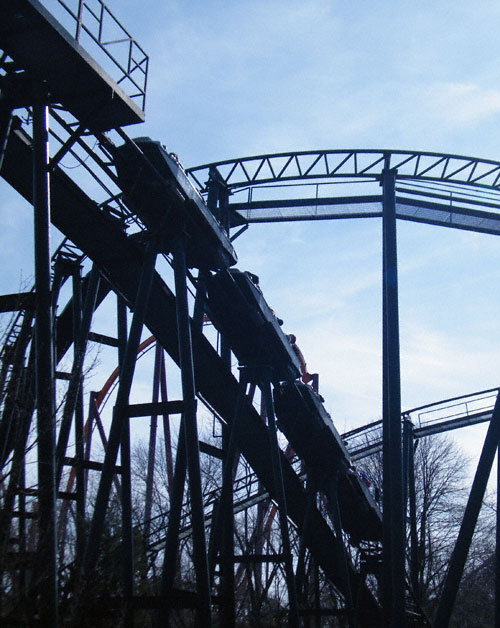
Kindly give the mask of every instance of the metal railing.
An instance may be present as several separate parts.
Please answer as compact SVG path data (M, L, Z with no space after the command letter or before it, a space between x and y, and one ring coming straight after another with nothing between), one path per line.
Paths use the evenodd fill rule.
M57 4L61 6L69 18L70 33L85 49L85 43L92 42L105 54L104 61L108 60L109 71L112 77L130 98L144 111L145 107L147 80L149 61L148 55L101 0L57 0Z
M417 428L423 428L433 424L471 417L481 413L492 411L499 391L498 387L458 397L451 398L440 402L416 408L405 413L405 414L414 424Z
M402 413L402 420L410 420L415 428L415 437L421 437L430 434L457 428L483 421L488 420L488 416L492 411L499 391L497 387L457 397L451 398L409 410ZM382 445L382 419L343 434L342 438L350 454L355 460L379 451Z

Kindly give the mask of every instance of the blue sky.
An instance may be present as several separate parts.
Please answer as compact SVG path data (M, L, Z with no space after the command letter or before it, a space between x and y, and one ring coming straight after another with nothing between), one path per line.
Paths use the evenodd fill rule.
M334 148L386 148L438 151L500 160L497 128L500 124L500 4L492 1L369 1L283 0L202 1L109 0L108 4L151 56L146 124L127 130L131 136L150 135L178 154L186 167L232 157L291 150ZM241 267L259 274L266 299L285 321L284 329L295 333L312 371L319 371L326 404L341 431L381 416L381 221L367 220L254 226L236 241ZM494 237L399 222L399 239L403 407L407 408L499 384L500 241ZM0 241L4 259L0 272L0 289L5 292L17 291L21 277L31 277L31 210L0 182L2 227Z

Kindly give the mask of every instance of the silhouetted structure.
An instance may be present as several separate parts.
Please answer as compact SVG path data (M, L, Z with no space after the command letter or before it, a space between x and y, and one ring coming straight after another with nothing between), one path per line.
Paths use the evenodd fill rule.
M436 628L447 625L499 436L499 410L492 406L498 390L473 397L477 405L435 422L416 421L401 413L400 393L396 218L497 234L500 163L466 157L385 150L328 151L259 156L211 164L184 171L177 157L149 138L130 139L121 127L143 121L148 57L101 1L79 3L77 12L60 0L61 20L73 25L73 35L36 0L4 0L0 8L0 175L34 207L35 285L33 292L0 297L0 310L16 313L2 350L0 435L2 479L0 545L2 584L0 615L4 626L74 626L112 622L128 627L145 620L166 626L176 613L209 627L215 617L222 625L279 623L319 626L326 617L344 626L428 626L428 621L412 602L412 581L405 583L406 491L411 499L413 438L482 421L491 422L436 619ZM383 440L369 439L378 423L340 436L313 387L300 382L301 363L251 274L235 270L236 256L229 234L254 222L379 216L383 222L384 383ZM151 417L143 523L133 519L132 434L135 417ZM84 388L85 355L90 342L117 350L118 367L100 393L92 393L85 413ZM383 521L378 506L352 462L382 447L384 452ZM158 418L162 419L168 486L168 509L153 514ZM130 403L137 359L155 345L151 400ZM290 200L273 193L253 201L255 187L311 181L317 193ZM117 297L113 334L90 331L94 311L113 292ZM370 195L333 197L323 185L332 180L370 182ZM221 448L199 439L200 406L206 407L222 435ZM68 238L52 256L49 244L50 221ZM65 381L65 400L56 425L55 388ZM85 39L96 48L114 78L81 45ZM101 412L115 385L113 416L104 422ZM206 487L204 467L215 464L215 487ZM61 167L68 158L80 166L74 179ZM174 389L179 399L169 399L166 382L180 381ZM28 108L32 117L32 127L15 113ZM179 445L174 456L170 433L176 428ZM95 477L96 495L89 501L89 477ZM108 25L122 37L110 41L105 34ZM140 344L144 325L154 336ZM290 443L283 451L277 427ZM91 440L96 429L101 441L100 450ZM233 356L238 360L239 378L234 377ZM72 367L63 366L72 346ZM465 400L447 400L456 407ZM129 326L126 309L134 313Z

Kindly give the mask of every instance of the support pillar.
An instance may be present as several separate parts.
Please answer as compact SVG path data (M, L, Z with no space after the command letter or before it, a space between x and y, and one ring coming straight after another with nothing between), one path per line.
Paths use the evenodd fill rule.
M497 448L497 487L496 520L495 559L495 611L494 615L495 621L494 628L500 628L500 445Z
M209 179L207 183L208 194L207 199L207 206L222 226L226 233L229 233L230 223L230 215L228 207L230 191L217 169L211 166L209 173Z
M347 619L349 628L355 628L357 624L355 616L351 583L347 554L343 539L341 517L338 496L339 473L337 472L331 483L331 488L329 496L332 513L332 517L335 535L337 539L338 551L340 567L342 572L341 576L343 581L344 589L344 596L347 615Z
M150 416L150 429L148 451L148 457L146 483L144 517L144 543L146 544L150 533L151 517L152 511L153 493L156 453L157 427L158 419L157 415ZM160 379L162 352L163 350L160 344L156 341L155 350L155 357L153 383L152 402L156 404L159 400Z
M133 317L120 370L120 380L105 455L97 496L83 563L83 581L91 577L92 570L96 563L104 527L105 517L119 449L124 442L123 427L129 420L124 411L128 403L135 367L135 363L144 321L147 311L156 258L155 242L150 241L146 250L138 288ZM131 597L130 584L130 579L128 575L124 583L125 597ZM124 559L130 566L130 558L125 547ZM124 479L122 479L122 498L126 489L123 488ZM78 606L82 601L77 601Z
M12 125L13 114L11 109L8 105L0 103L0 171L2 168L3 162L7 146L8 139Z
M387 166L382 173L383 203L383 478L383 600L385 621L388 628L402 628L405 624L405 533L401 430L400 354L399 334L398 281L395 195L395 184L396 172Z
M220 500L214 508L214 518L212 524L212 542L209 547L209 576L212 583L214 575L218 551L220 555L221 589L222 601L222 623L229 628L234 627L236 619L235 610L234 540L233 485L235 474L235 462L238 456L236 438L242 403L246 396L246 390L248 383L248 370L243 368L240 373L240 379L234 414L230 425L224 426L223 441L224 460L222 475L222 486Z
M188 306L186 277L187 273L186 254L186 242L184 236L180 236L175 243L173 254L173 259L176 299L176 313L181 374L184 408L182 419L187 466L189 478L193 534L193 545L194 561L199 599L199 608L198 619L200 626L209 628L212 624L211 619L211 605L207 554L206 547L204 514L199 453L199 443L196 412L196 396L189 310ZM183 442L179 441L179 449Z
M122 579L125 602L123 613L123 628L133 628L134 620L132 605L132 600L134 588L134 554L132 512L131 450L130 435L130 418L123 414L123 405L128 404L129 395L141 332L138 332L137 341L137 347L134 355L128 350L127 310L125 301L118 295L117 300L117 326L119 361L119 387L116 404L113 413L113 420L117 419L121 424L120 450L121 474L121 486L122 554ZM123 395L119 394L123 385ZM139 325L142 331L142 320ZM130 337L132 340L132 328Z
M415 461L414 457L415 451L415 443L413 429L413 425L408 425L408 510L410 526L410 582L414 598L420 608L421 603L421 599L419 581L419 558L417 522L416 499L415 472Z
M269 377L262 377L261 386L261 390L266 409L269 436L273 469L273 476L278 506L278 512L282 541L283 551L285 558L285 570L289 600L289 626L292 628L298 628L299 624L298 604L295 577L293 570L293 565L288 525L288 519L286 501L280 455L280 451L277 436L276 422L272 397L271 386Z
M59 485L62 473L63 463L70 433L73 414L77 410L82 392L81 387L82 374L88 338L92 317L94 312L100 277L98 269L95 265L90 273L82 316L81 295L81 286L80 267L73 270L73 321L74 357L70 380L66 396L56 450L57 470L57 485ZM81 448L80 439L84 434L79 432L84 426L75 424L77 443Z
M434 628L448 628L456 597L470 547L477 520L481 507L495 455L500 439L500 395L498 395L476 471L456 543L450 559L447 573L435 616Z
M48 132L48 108L44 89L37 86L35 102L33 106L33 183L36 313L35 334L36 356L36 390L38 457L38 504L39 516L38 563L43 583L39 588L40 594L40 617L42 625L56 626L58 622L58 595L56 521L55 454L55 416L54 393L53 342L50 267L50 195L48 165L49 161Z

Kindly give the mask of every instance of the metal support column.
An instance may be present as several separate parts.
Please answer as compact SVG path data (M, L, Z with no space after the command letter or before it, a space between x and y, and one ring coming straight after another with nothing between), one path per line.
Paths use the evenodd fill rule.
M409 428L408 468L408 506L410 526L410 582L414 598L420 608L421 603L421 599L419 581L419 561L418 538L417 524L416 501L415 470L415 461L414 457L415 451L415 443L413 429L412 424Z
M134 556L132 510L131 450L130 435L130 419L124 415L122 410L123 406L118 404L118 399L122 382L128 387L127 393L123 395L123 404L128 404L128 400L132 377L130 379L130 385L127 381L129 368L134 368L137 354L138 344L133 358L127 354L128 341L127 318L126 302L118 295L117 300L117 328L120 372L119 379L119 389L113 415L118 415L121 422L120 454L121 470L121 510L122 532L122 578L125 602L123 611L123 628L133 628L134 620L132 605L132 600L134 588ZM136 341L140 342L140 332ZM134 365L129 364L132 358Z
M497 449L497 484L496 507L496 522L495 557L495 610L494 615L495 621L494 628L500 628L500 445Z
M348 561L346 550L343 540L341 516L338 498L338 493L339 475L337 471L336 477L332 478L331 489L329 492L329 499L332 511L332 519L338 547L339 561L342 572L341 576L344 587L344 597L347 614L347 619L349 628L355 628L356 624L355 613L353 602L352 588L349 574Z
M310 526L311 513L316 504L317 497L316 484L308 473L306 486L307 494L307 503L300 537L296 571L296 586L298 599L302 600L302 607L307 605L306 570L306 536L311 533Z
M156 252L155 243L151 240L148 244L145 254L135 305L133 317L124 356L120 370L120 380L105 455L94 511L84 557L83 572L84 585L86 579L91 577L91 572L96 563L99 551L99 547L103 532L106 512L119 448L122 443L123 426L129 419L124 411L127 406L135 368L136 357L142 331L144 319L147 311L156 258Z
M56 626L58 622L58 590L56 524L54 377L50 265L50 193L48 168L49 160L48 133L48 109L45 91L41 86L35 88L37 93L33 107L33 183L36 315L35 333L36 349L36 385L38 460L38 505L39 519L38 560L44 585L39 587L40 597L40 617L42 625Z
M384 545L383 550L383 600L386 625L391 628L402 628L405 623L405 525L404 517L401 424L400 364L399 339L398 277L395 196L395 184L396 172L386 165L382 173L383 203L383 386L383 467L384 483L383 506Z
M229 196L230 192L227 185L216 168L212 166L209 171L209 179L207 183L208 194L207 199L207 206L222 226L226 233L229 233L230 223L230 216L228 208Z
M236 622L235 603L234 547L233 487L233 471L236 452L235 434L237 417L239 410L235 411L235 418L231 427L223 426L223 450L225 454L223 473L223 479L221 495L219 506L220 515L220 524L221 530L219 547L220 551L221 591L223 599L222 608L222 624L228 628L234 627ZM218 525L215 531L216 535L218 531Z
M278 511L282 541L283 551L285 559L285 569L289 601L289 625L293 628L298 628L299 624L299 618L296 586L291 549L288 525L288 519L286 501L280 455L280 450L277 437L277 432L271 388L270 377L264 375L261 379L260 385L264 403L266 408L267 419L273 469L273 476L278 506Z
M403 417L402 426L402 464L403 486L403 508L405 521L406 523L408 509L409 487L409 470L410 454L409 449L412 438L411 431L412 428L411 423L407 417Z
M171 440L170 419L169 414L163 414L163 424L164 442L168 490L169 496L171 495L173 483L173 478L174 474L173 469L173 461ZM166 373L165 357L162 350L161 354L160 367L160 385L161 399L164 403L168 401L168 394Z
M150 418L150 426L146 482L144 516L144 543L146 544L150 531L153 495L154 478L156 455L156 447L158 416L153 414ZM153 381L152 402L156 404L159 400L160 382L161 362L163 349L160 344L156 341L155 350L155 355Z
M441 596L438 605L434 624L434 628L447 628L450 620L459 586L469 551L471 542L486 489L491 469L500 439L500 395L498 395L476 471L456 543L450 560Z
M161 588L161 595L166 599L166 603L160 608L159 615L162 626L169 626L169 618L171 597L178 560L178 555L179 531L187 465L186 456L186 447L182 445L185 440L184 431L184 422L181 418L181 423L178 436L178 443L173 476L173 480L170 486L170 507L164 554Z
M11 109L8 105L0 103L0 170L1 170L7 146L8 139L10 132L12 124L13 114Z
M244 367L240 373L240 380L233 418L230 425L224 427L224 460L222 478L221 496L216 508L212 525L212 542L209 547L209 570L210 582L214 576L217 553L220 552L221 587L222 591L222 623L229 628L235 625L236 618L235 613L234 542L233 488L235 460L237 455L236 433L237 434L241 405L246 395L246 389L248 384L247 371Z
M74 357L70 380L66 396L56 450L57 468L57 486L59 485L62 473L63 461L66 452L71 426L73 414L78 403L78 397L81 392L81 379L89 331L95 307L97 292L99 287L100 277L98 269L94 266L90 274L85 300L83 316L81 312L80 277L79 267L73 271L77 274L73 277L73 309Z
M82 308L82 291L81 270L79 265L73 275L73 297L74 301L73 314L74 364L81 359L81 366L74 374L77 380L78 389L75 397L74 416L75 451L76 473L76 564L78 569L82 561L85 542L85 473L83 465L84 459L84 434L83 363L86 348L87 334L83 339L81 335L83 315ZM92 315L95 307L95 300L92 304Z
M197 589L199 596L199 624L208 628L211 624L211 603L206 546L204 514L199 453L199 443L196 410L196 394L194 376L190 321L187 294L187 285L186 242L184 236L180 236L175 243L173 254L173 259L176 299L176 316L178 333L179 353L184 410L182 417L190 491L192 519L194 563L197 581ZM181 440L178 447L182 447Z

